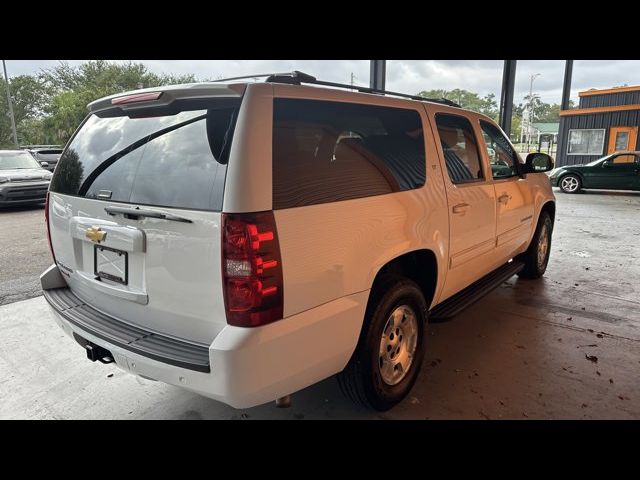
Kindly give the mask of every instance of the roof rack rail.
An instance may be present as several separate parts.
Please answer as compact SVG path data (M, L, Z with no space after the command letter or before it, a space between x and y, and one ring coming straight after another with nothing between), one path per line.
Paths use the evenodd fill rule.
M276 83L282 83L299 85L303 83L342 88L354 90L364 93L369 93L384 94L407 98L414 100L434 102L456 107L461 108L460 105L445 98L436 99L390 91L354 85L318 80L314 76L298 71L291 72L250 75L215 80L214 82L219 82L255 78L267 77L265 82Z
M213 80L211 81L212 83L229 81L234 80L238 80L254 78L269 77L276 75L278 76L281 75L290 75L290 73L269 73L265 74L261 74L247 75L242 76L225 78Z

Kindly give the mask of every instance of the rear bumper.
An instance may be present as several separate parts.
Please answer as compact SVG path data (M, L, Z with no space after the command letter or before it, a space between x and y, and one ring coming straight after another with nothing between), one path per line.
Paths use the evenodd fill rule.
M124 370L134 374L182 387L238 408L246 408L265 403L307 387L340 371L345 367L357 344L368 296L368 291L341 298L315 308L262 327L244 328L227 325L208 347L198 346L190 351L185 351L187 343L173 338L174 345L164 344L164 354L149 343L148 338L138 332L125 331L136 327L108 316L113 323L106 325L104 319L96 319L90 306L82 302L86 308L66 307L54 298L60 286L44 279L51 269L44 274L42 283L56 322L72 338L74 333L110 351L117 365ZM203 366L202 361L207 363L206 368L195 369L188 363L181 363L178 357L195 359ZM142 336L143 344L134 339L127 344L127 335ZM160 344L169 338L159 335ZM74 319L72 313L75 309L78 319Z

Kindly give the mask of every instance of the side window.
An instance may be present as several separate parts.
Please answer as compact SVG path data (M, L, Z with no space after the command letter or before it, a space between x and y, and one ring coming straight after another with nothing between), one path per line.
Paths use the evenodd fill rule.
M273 209L290 208L385 194L418 188L425 184L426 166L422 123L419 113L413 110L338 102L292 99L274 99L273 160Z
M483 171L476 139L471 124L468 119L457 115L436 114L436 123L448 172L452 183L456 184L477 181L484 179Z
M481 128L489 159L493 178L496 179L511 177L518 175L517 164L519 162L517 154L509 141L501 131L493 125L487 122L481 121Z
M630 154L625 154L623 155L619 155L615 156L612 160L612 163L616 165L619 164L631 164L635 162L636 161L636 157L634 155Z

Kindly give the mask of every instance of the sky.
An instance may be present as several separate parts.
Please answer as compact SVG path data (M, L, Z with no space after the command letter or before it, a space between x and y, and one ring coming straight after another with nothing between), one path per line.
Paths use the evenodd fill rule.
M299 70L325 80L350 84L352 73L354 83L364 85L369 84L369 60L133 60L147 65L152 72L171 74L193 74L199 79L212 79L254 74ZM388 60L386 89L406 93L415 94L422 90L459 88L473 91L483 96L491 92L499 99L501 87L503 60ZM579 91L595 88L608 88L616 86L640 84L640 60L574 60L571 98L577 103ZM521 60L517 62L514 103L522 103L531 86L531 75L540 74L533 82L533 90L545 103L560 103L564 71L564 60ZM60 60L9 60L6 65L9 77L24 74L34 74L44 69L56 66ZM82 60L69 60L69 65L81 64Z

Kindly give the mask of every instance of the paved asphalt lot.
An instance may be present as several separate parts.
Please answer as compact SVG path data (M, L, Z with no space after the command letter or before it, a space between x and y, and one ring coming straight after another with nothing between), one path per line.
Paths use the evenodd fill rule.
M41 295L41 290L39 280L40 273L53 263L47 240L43 205L36 206L4 208L0 208L0 305L6 304Z
M338 418L377 419L640 419L640 197L640 193L594 192L568 196L556 191L558 207L550 264L545 277L538 281L520 281L516 276L449 322L429 325L426 354L421 374L410 396L393 410L380 414L355 406L343 397L334 379L328 379L293 395L293 407L279 410L270 404L240 411L178 388L128 375L114 366L88 362L81 347L64 335L54 322L42 297L0 306L0 418L59 419L315 419ZM0 213L0 281L3 303L37 294L37 276L50 262L41 208Z

